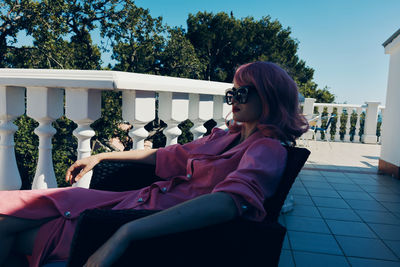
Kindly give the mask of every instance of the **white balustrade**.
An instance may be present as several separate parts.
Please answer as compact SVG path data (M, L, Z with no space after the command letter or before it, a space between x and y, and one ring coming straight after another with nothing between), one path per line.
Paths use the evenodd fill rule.
M128 135L133 139L133 149L140 149L144 147L144 140L149 136L144 126L155 118L155 93L159 93L159 117L169 126L163 131L167 138L167 145L175 144L182 131L178 128L178 124L190 118L194 125L190 130L195 139L200 138L206 131L203 123L210 119L214 119L217 123L216 127L226 130L225 119L232 107L224 103L224 91L232 84L160 76L110 71L42 70L0 69L0 190L21 188L21 180L17 167L15 157L13 136L17 128L12 122L25 112L25 88L27 88L27 114L39 122L39 126L34 131L39 137L39 158L33 188L56 187L51 154L52 149L51 140L56 131L50 124L63 114L63 89L65 89L65 115L79 125L72 134L78 139L77 157L80 159L91 155L91 138L96 134L90 125L101 116L101 90L122 91L122 113L123 119L133 125ZM335 141L340 141L341 114L345 110L348 117L345 125L345 132L344 141L350 141L351 121L352 112L356 112L357 120L355 127L355 134L353 142L359 142L360 118L362 112L366 111L366 124L364 142L372 139L376 140L376 115L379 108L383 114L384 107L379 107L370 101L367 106L315 103L315 99L305 99L303 106L303 113L312 116L315 110L322 116L326 107L329 117L337 107L337 122L334 137ZM91 172L74 185L86 187L90 184ZM321 136L318 131L316 139L320 140ZM316 124L321 127L321 117ZM330 133L324 138L331 138Z
M127 90L122 92L122 115L123 119L129 122L133 127L129 132L129 136L133 139L133 143L132 150L137 149L144 149L144 141L148 136L148 131L143 127L150 121L154 120L155 116L155 92L147 91L141 91Z
M14 134L18 128L13 122L17 117L24 114L25 110L25 88L21 87L4 86L0 85L0 190L15 190L20 189L22 184L15 157L14 142Z
M332 114L334 108L337 108L337 118L336 129L334 135L334 141L340 141L340 129L342 125L341 117L345 109L347 114L347 119L345 125L345 132L343 141L348 142L351 140L351 136L352 124L351 125L352 116L356 116L356 122L354 131L353 142L360 142L359 132L360 130L360 122L362 113L369 109L368 106L366 107L359 105L337 104L315 103L313 108L315 108L320 117L317 122L317 125L321 126L323 121L321 118L325 108L327 113L326 117L327 116L324 120L329 118ZM376 119L371 119L375 122L375 132L370 130L371 137L373 135L375 140L377 139L376 132L376 127L377 123ZM331 138L330 133L332 125L331 124L327 130L327 138ZM318 131L316 135L316 140L321 140L321 135ZM374 111L370 111L370 114L378 114ZM307 98L304 102L307 103ZM384 108L383 106L378 108ZM372 121L371 125L374 125ZM302 109L304 110L306 106Z
M63 115L63 93L62 89L45 87L27 87L27 115L39 122L39 126L34 131L39 138L39 156L35 176L32 185L32 189L38 189L53 188L57 187L57 183L53 167L52 154L52 138L56 131L52 126L51 123Z
M95 135L95 131L89 126L101 116L101 91L97 90L81 88L66 88L65 92L66 96L66 117L74 121L79 126L73 131L73 135L78 139L77 160L91 156L91 149L90 140ZM85 176L73 185L75 186L88 188L92 174L92 170L84 175Z

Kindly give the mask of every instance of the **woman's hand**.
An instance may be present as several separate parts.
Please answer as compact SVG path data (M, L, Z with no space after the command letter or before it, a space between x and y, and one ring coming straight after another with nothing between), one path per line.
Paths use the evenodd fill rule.
M99 155L94 155L89 157L78 160L67 169L65 180L68 182L72 184L79 180L88 172L93 169L95 165L96 165L100 162L100 158Z
M122 226L114 235L93 254L89 258L84 266L85 267L107 267L111 266L120 258L127 248L129 246L130 240L129 236L126 230L127 227Z

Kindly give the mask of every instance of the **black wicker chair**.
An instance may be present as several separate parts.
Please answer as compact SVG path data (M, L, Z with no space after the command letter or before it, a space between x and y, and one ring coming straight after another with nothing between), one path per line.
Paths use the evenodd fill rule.
M135 242L130 247L114 266L139 266L143 265L147 267L156 266L278 266L280 254L286 229L278 223L279 214L285 199L296 177L308 158L310 152L304 148L287 147L288 155L287 164L277 191L272 198L266 200L264 206L268 215L264 222L254 222L238 219L222 224L210 226L204 228ZM158 211L110 210L98 210L87 210L81 214L71 247L71 251L68 266L72 267L83 266L89 256L99 247L122 225L130 221L152 214ZM152 166L118 162L101 162L94 170L90 188L113 191L122 191L138 189L158 180ZM152 177L145 183L139 179L125 179L127 175L132 175L135 171Z

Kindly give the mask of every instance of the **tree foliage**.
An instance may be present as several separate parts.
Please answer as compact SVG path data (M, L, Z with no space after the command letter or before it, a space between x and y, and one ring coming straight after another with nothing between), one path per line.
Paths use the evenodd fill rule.
M113 70L228 82L232 82L235 69L241 64L258 60L264 60L276 62L288 71L294 78L305 97L316 97L318 102L332 102L334 98L327 88L319 89L313 80L313 69L297 56L298 42L292 38L290 28L284 28L278 21L266 16L258 20L248 16L240 19L222 12L216 14L205 12L188 15L186 30L181 27L171 28L164 24L161 17L151 17L149 10L136 6L133 0L3 0L0 4L0 67L13 68L80 69L98 70L102 68L101 54L105 52L110 52L115 63L106 68ZM29 188L33 178L38 157L38 138L33 132L38 123L24 115L15 122L19 128L15 136L17 161L23 181L23 188ZM118 127L122 123L121 104L121 92L102 92L102 118L93 123L92 127L97 133L91 140L106 143L112 137L119 137L127 148L132 144L126 132ZM65 186L63 179L66 168L76 159L77 140L71 133L78 126L63 116L52 124L58 132L53 138L53 161L59 186ZM146 126L147 130L156 133L153 138L155 148L166 142L161 130L167 125L157 119ZM184 133L178 138L181 144L193 139L189 130L193 123L188 120L178 125ZM33 43L20 45L18 42L20 34L27 35ZM101 35L101 43L95 43L91 37L95 34ZM205 125L209 128L216 124L211 121Z
M313 97L317 99L317 102L334 102L334 97L326 88L322 89L317 89L317 85L312 81L314 72L312 68L306 66L305 61L299 59L297 55L298 46L298 42L290 36L291 32L290 28L283 28L281 24L276 20L272 21L269 16L262 17L260 20L256 20L252 17L238 19L223 12L215 14L206 12L198 12L196 15L190 14L187 21L188 30L187 37L193 45L199 60L206 66L202 72L202 79L227 82L232 82L235 71L237 67L243 64L254 61L271 61L276 63L283 67L294 78L305 97Z

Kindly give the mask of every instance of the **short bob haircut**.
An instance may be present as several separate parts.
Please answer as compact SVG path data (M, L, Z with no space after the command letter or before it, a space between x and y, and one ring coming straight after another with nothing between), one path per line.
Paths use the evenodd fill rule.
M295 144L295 140L308 130L308 123L302 114L301 116L298 95L298 89L296 84L286 71L276 64L269 62L254 62L240 66L235 72L234 80L238 86L254 86L256 89L261 100L263 110L257 127L265 136L278 139L287 144ZM231 132L237 132L241 129L240 125L235 122L228 127Z

